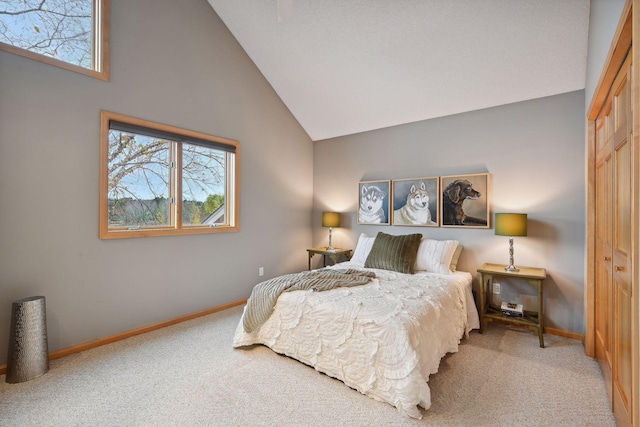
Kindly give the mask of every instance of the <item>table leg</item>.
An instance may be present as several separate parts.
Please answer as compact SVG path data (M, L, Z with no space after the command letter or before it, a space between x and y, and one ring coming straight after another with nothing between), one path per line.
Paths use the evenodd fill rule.
M538 280L537 284L538 290L538 315L539 333L540 347L543 348L545 347L543 333L544 335L544 327L543 304L543 291L542 282Z
M480 294L480 299L479 316L480 324L479 333L481 334L483 333L484 321L485 306L486 302L485 303L486 295L486 283L488 283L488 278L483 274L481 274L481 280L480 287L481 285Z

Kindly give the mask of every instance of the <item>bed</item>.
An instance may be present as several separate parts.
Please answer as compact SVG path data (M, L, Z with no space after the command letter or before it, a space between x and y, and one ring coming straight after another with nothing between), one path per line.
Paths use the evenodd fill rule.
M429 375L436 373L442 357L447 353L456 352L461 339L472 330L479 327L478 315L471 292L471 274L454 270L461 248L457 241L440 241L413 237L414 249L398 244L385 244L382 257L378 249L382 240L402 240L403 236L393 236L380 233L374 238L361 234L351 260L322 270L363 271L373 276L366 284L345 287L339 286L329 290L293 290L279 293L268 317L257 328L246 328L243 321L248 315L248 305L236 330L233 342L235 348L263 344L276 352L291 357L343 382L348 386L372 398L394 405L399 412L414 418L422 418L421 408L428 409L432 403L428 383ZM403 266L396 268L398 257Z

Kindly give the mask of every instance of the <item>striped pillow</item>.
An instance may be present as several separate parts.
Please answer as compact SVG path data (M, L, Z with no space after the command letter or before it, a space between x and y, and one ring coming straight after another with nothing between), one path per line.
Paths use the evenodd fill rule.
M374 268L413 274L418 249L422 238L422 234L414 234L394 236L379 231L376 237L364 266L367 268Z

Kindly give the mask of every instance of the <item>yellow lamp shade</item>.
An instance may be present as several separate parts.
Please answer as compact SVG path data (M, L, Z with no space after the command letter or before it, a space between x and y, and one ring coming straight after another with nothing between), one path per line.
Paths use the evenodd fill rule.
M512 236L527 236L527 214L507 213L495 213L495 235Z
M340 213L336 212L323 212L322 217L322 226L325 227L340 227Z

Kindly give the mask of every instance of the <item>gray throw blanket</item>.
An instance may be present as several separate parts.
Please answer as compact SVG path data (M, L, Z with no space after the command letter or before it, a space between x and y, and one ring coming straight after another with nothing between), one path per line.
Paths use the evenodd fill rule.
M321 269L280 276L260 283L255 286L248 300L243 319L243 327L246 332L252 332L262 325L272 313L278 298L283 292L297 290L308 290L321 291L333 289L337 287L347 287L366 284L375 277L375 273L354 269Z

